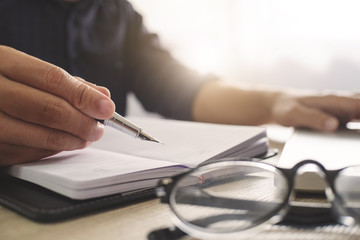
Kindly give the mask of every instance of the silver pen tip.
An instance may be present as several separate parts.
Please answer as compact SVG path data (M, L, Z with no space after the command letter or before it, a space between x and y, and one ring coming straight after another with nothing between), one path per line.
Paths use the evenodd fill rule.
M165 145L165 143L160 141L156 139L152 140L152 141L160 144Z
M150 140L150 141L164 145L165 143L162 142L157 140Z
M162 144L164 145L164 143L153 137L148 134L147 134L143 132L141 132L138 137L142 139L143 140L150 141Z

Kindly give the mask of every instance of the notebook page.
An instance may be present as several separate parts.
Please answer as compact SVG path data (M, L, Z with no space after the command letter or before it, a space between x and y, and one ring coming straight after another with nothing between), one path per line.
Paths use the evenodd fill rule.
M215 124L189 122L172 120L156 119L136 119L129 119L142 127L144 131L155 137L165 144L144 141L130 137L122 133L111 128L105 128L105 136L99 141L93 144L92 147L141 156L149 158L170 161L183 164L194 167L200 163L213 157L223 152L231 150L228 155L232 152L237 152L241 153L242 148L245 152L248 146L262 138L266 138L266 130L262 127L223 125Z
M249 127L199 123L160 119L140 119L132 121L140 126L147 132L165 143L161 144L133 138L123 133L109 127L105 127L105 136L99 141L94 143L91 147L81 150L61 153L38 162L17 165L10 168L11 174L15 176L38 184L71 197L81 197L98 196L99 192L115 191L120 192L125 189L130 189L134 186L141 188L147 179L147 183L155 184L155 180L184 170L185 167L194 167L200 163L222 153L231 154L235 152L242 153L266 152L268 146L260 139L266 139L266 130L262 127ZM133 183L139 180L143 181L141 184Z
M358 149L360 141L360 131L348 130L343 130L332 133L326 133L313 131L297 130L295 132L286 143L279 161L279 166L289 168L293 166L300 161L307 159L315 160L321 163L329 170L339 169L348 166L360 164L360 155Z
M78 150L67 152L63 152L40 161L31 163L19 164L11 167L9 171L11 175L36 183L45 187L51 186L55 191L57 186L61 186L65 188L82 190L81 189L95 188L113 184L125 183L142 179L153 178L161 176L160 172L164 171L166 176L169 176L169 170L163 170L176 164L170 162L155 160L134 156L95 149L88 148L86 149ZM184 167L174 168L175 173Z

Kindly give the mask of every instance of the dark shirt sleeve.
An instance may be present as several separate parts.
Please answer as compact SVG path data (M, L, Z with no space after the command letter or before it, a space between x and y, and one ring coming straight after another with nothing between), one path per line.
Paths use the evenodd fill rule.
M207 81L214 78L214 76L201 76L197 73L187 68L177 61L172 56L167 50L162 47L156 34L149 33L143 24L142 18L137 12L132 12L130 29L127 43L129 44L126 50L126 65L127 75L129 82L130 91L134 92L137 97L142 103L146 110L157 112L167 117L188 120L192 120L192 107L194 99L200 87Z

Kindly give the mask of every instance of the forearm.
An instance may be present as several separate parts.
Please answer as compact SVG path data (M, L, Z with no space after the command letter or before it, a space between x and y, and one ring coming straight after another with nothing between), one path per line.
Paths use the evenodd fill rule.
M244 87L239 85L228 84L221 81L212 81L214 82L207 83L199 92L193 106L193 116L195 121L247 125L255 125L264 124L273 121L272 113L272 109L279 92L275 91Z
M358 95L340 94L331 94L317 93L313 91L289 89L275 90L268 88L250 88L239 85L229 84L219 81L205 84L198 93L193 106L193 118L197 121L209 122L229 124L256 125L272 122L286 126L310 128L322 131L332 131L352 120L360 120L360 100Z

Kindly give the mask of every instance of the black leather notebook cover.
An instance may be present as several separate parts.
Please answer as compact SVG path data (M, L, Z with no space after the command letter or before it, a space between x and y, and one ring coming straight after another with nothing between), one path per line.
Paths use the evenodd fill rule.
M51 222L63 220L87 214L93 213L97 211L114 208L128 204L150 199L155 197L154 189L144 189L137 191L130 192L86 200L74 200L63 196L32 183L22 180L0 173L0 204L32 220L40 222Z
M149 188L118 194L86 200L74 200L56 193L40 186L8 175L0 168L0 204L32 220L40 222L51 222L63 220L88 214L107 209L124 206L130 204L155 198L155 188ZM268 152L258 157L264 159L277 155L277 149L269 149Z

